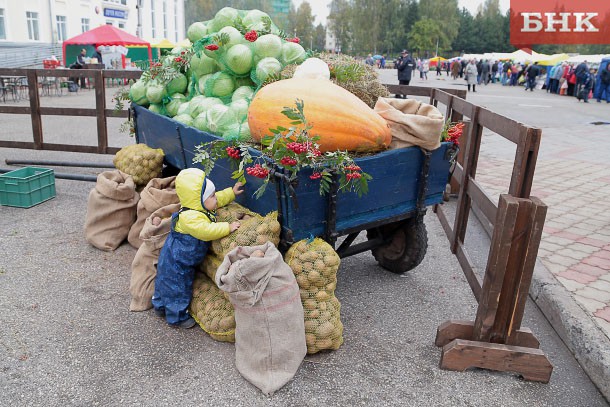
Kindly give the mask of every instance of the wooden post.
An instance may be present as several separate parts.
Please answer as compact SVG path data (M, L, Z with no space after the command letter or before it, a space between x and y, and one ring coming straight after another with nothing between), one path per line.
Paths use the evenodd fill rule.
M94 81L96 102L97 118L98 148L98 153L103 154L107 153L108 143L107 125L105 112L106 108L105 88L103 78L103 70L96 70L94 74Z
M490 250L475 321L447 321L438 327L435 345L443 347L440 366L445 369L462 371L472 367L476 367L499 371L507 371L519 373L527 380L549 382L553 367L542 351L538 349L540 343L527 328L521 328L521 324L533 273L547 207L537 198L515 198L507 194L500 195Z
M40 102L38 90L38 85L37 70L32 69L27 71L28 88L30 103L30 112L32 123L32 125L34 148L38 150L43 148L43 135L40 108Z

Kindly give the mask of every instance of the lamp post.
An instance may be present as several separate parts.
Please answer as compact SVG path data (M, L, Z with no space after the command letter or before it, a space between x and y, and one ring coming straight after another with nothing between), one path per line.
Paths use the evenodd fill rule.
M136 8L137 10L137 36L138 38L142 38L142 13L141 9L143 8L143 0L137 0Z

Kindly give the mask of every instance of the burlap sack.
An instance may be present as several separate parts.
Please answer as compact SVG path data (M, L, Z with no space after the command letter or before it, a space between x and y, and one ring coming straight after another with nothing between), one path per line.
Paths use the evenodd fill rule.
M139 237L143 243L139 248L133 260L131 270L130 293L132 297L130 305L130 311L144 311L152 308L152 297L154 293L154 280L156 276L156 267L160 252L170 231L172 213L177 212L180 208L180 203L165 206L155 211L146 219ZM156 218L160 219L159 224L155 226Z
M235 330L236 366L241 375L268 395L279 389L293 377L307 352L305 338L304 315L297 283L291 269L283 260L281 254L270 241L261 246L238 247L228 253L216 273L216 283L220 289L229 293L229 297L235 309L236 332ZM261 250L265 257L251 257L256 250Z
M379 98L375 105L374 110L384 118L390 126L392 137L392 141L389 148L394 149L414 146L418 146L428 150L434 150L440 146L440 137L444 124L444 117L436 107L413 99L405 99Z
M140 199L137 206L137 217L128 234L128 241L134 248L139 248L143 242L140 238L140 234L147 218L158 209L172 204L179 203L179 199L175 190L175 176L164 178L154 178L150 180L146 186L140 193Z
M115 250L127 237L130 229L136 218L136 212L139 195L136 191L136 187L132 177L118 170L104 171L98 175L96 186L91 191L88 198L86 219L84 228L87 241L97 248L107 251Z

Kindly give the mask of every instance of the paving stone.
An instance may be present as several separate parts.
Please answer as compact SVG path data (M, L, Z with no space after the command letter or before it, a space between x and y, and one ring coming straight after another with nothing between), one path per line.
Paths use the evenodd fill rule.
M561 246L566 246L572 243L574 241L572 240L560 237L557 237L557 235L554 235L544 240L547 242L555 244Z
M559 254L563 256L566 256L580 261L590 256L590 254L586 252L577 251L570 248L565 248L557 252Z
M567 268L579 263L581 261L568 257L555 253L548 257L548 260L556 264L564 266ZM591 265L595 265L597 264L593 264Z
M541 248L548 251L553 253L563 249L563 247L553 243L549 242L546 240L542 240L540 244L540 248Z
M610 296L610 282L606 281L602 279L598 279L598 280L588 285L591 287L593 287L601 291L606 291Z
M568 230L570 229L566 230L563 230L552 235L556 237L557 237L574 241L576 241L584 237L586 237L585 236L573 233Z
M591 237L586 237L577 241L580 243L600 248L605 248L603 247L607 245L605 241L589 238ZM609 249L610 251L610 245L609 247L608 251Z
M597 317L600 318L601 318L608 322L610 322L610 306L607 306L600 310L599 310L593 314Z
M572 280L583 284L587 285L597 280L597 277L582 273L572 270L566 270L568 271L563 271L557 274L557 276ZM586 287L581 290L578 290L578 292L589 289L589 287ZM591 298L597 298L596 296ZM598 291L600 290L595 290Z
M582 272L596 277L601 277L606 275L609 274L608 271L601 269L601 268L590 265L584 263L580 263L570 268L570 269L578 272Z
M602 268L602 269L610 271L610 260L591 256L583 260L583 264L584 263L598 267ZM548 260L554 261L551 256ZM562 263L556 262L560 265Z
M597 300L585 297L575 294L574 297L589 313L594 313L599 310L602 310L605 306L606 308L606 304Z
M584 244L579 241L578 242L570 244L569 247L571 249L591 254L596 252L599 251L599 248L591 245Z
M587 237L594 239L603 241L607 243L610 243L610 236L597 233L592 233L592 234Z
M593 252L593 256L598 257L605 259L610 259L610 251L605 250L601 250L594 253Z
M582 289L586 287L586 285L582 283L569 279L558 276L556 276L557 280L569 291L574 292L574 291Z
M555 275L559 274L559 273L567 271L568 267L561 265L559 265L548 260L548 258L542 258L541 261L550 272Z
M610 340L610 322L607 321L601 318L595 317L593 317L593 318L595 322Z
M596 300L605 303L610 301L610 292L606 292L592 287L586 287L576 291L575 294L584 297Z

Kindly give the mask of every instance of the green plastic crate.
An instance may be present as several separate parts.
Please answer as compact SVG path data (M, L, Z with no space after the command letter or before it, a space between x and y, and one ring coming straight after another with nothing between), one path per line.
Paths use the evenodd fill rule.
M34 206L55 197L56 193L55 188L55 181L54 170L50 169L34 167L25 167L20 169L8 172L4 174L0 174L0 205L27 208Z

